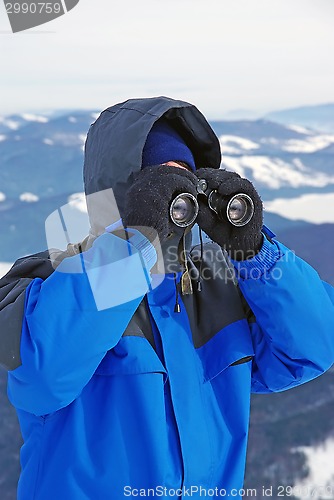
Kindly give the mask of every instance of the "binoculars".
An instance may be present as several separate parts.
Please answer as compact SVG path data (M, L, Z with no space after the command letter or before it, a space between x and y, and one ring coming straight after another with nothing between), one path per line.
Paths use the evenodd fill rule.
M232 196L223 197L215 190L209 190L206 179L199 179L197 186L197 191L198 195L205 197L207 205L217 215L220 220L229 222L234 226L241 227L249 223L254 214L254 203L250 196L244 193L238 193ZM175 197L170 206L170 216L173 223L179 227L185 228L193 224L197 217L199 210L199 205L196 197L189 193L182 193Z

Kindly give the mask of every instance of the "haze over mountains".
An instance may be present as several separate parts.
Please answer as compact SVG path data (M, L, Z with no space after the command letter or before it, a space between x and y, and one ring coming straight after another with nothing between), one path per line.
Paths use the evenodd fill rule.
M279 239L314 266L322 277L334 285L334 112L334 104L270 113L264 118L241 120L212 121L211 125L220 138L224 167L250 179L261 194L265 205L265 223L278 234ZM0 117L0 274L18 257L47 248L44 224L48 216L60 207L69 203L82 222L84 236L88 230L88 223L84 211L82 172L84 142L90 125L99 114L94 110L36 114L20 114ZM287 393L254 397L246 484L259 488L264 484L280 485L309 484L319 481L319 468L311 460L317 445L327 445L325 458L333 464L334 412L334 371L311 383ZM0 499L13 499L18 470L17 460L20 439L14 413L5 399L5 373L0 370L0 423L1 427L0 450ZM331 475L334 467L320 479L334 486L334 479Z
M311 106L306 106L289 109L274 111L266 115L266 118L273 121L284 124L294 124L299 125L323 132L330 132L334 133L334 103Z

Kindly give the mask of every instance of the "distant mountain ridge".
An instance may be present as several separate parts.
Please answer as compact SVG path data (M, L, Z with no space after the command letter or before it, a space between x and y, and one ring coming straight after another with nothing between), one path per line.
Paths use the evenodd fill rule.
M20 256L47 249L44 222L50 214L73 199L73 193L83 193L82 171L84 142L90 125L99 114L93 110L77 111L73 110L59 113L26 113L0 117L0 261L12 262ZM305 194L317 194L317 202L321 210L334 214L333 207L323 203L325 193L334 193L334 170L333 166L334 136L326 129L316 130L300 121L283 123L274 122L271 113L265 119L212 121L211 124L219 137L223 154L223 167L236 171L253 182L268 206L280 197L287 206ZM263 485L293 485L308 477L308 458L301 448L324 443L334 435L333 415L334 407L334 371L291 392L253 397L251 427L246 480L247 487L256 487L259 495ZM265 223L278 235L278 239L315 267L323 278L334 285L334 223L311 224L306 212L292 213L290 218L264 210ZM21 441L15 415L6 398L6 373L0 370L0 423L2 431L0 435L0 499L13 500L19 470L18 451ZM329 123L325 115L318 114L319 123ZM277 495L272 495L272 500L281 500ZM76 197L78 202L83 199L81 194ZM282 121L288 114L284 111Z
M334 133L334 103L329 103L317 105L303 106L270 112L264 117L270 120L287 125L290 124L298 125L311 128L312 129L323 132L329 132Z
M0 235L2 242L0 246L0 260L12 261L21 253L31 253L46 246L44 231L44 221L54 210L67 203L71 194L83 191L82 169L84 145L88 129L99 113L93 110L73 111L61 114L48 112L44 114L23 113L0 118ZM322 134L296 126L287 126L263 119L235 121L212 121L211 124L220 140L223 157L222 166L250 179L258 189L265 203L274 200L278 195L283 198L296 198L306 193L334 193L334 174L333 163L334 135ZM266 212L266 221L276 232L300 223L282 217L273 222L273 215ZM302 219L302 213L292 218Z
M287 126L264 119L235 121L212 121L211 123L221 142L224 167L238 169L256 183L268 199L272 199L277 189L291 190L297 187L302 191L334 189L334 174L331 156L334 146L334 135L321 133L298 126ZM64 179L64 172L70 167L76 171L76 179L81 178L81 173L84 141L90 125L99 114L92 110L73 112L59 116L25 114L0 117L0 191L9 197L16 194L14 183L3 174L7 169L12 169L12 178L19 174L26 176L25 191L37 190L36 195L40 196L48 193L59 194L57 179L65 180L69 191L79 191L80 186L72 181L67 171ZM52 187L45 181L45 177L53 179ZM33 174L39 169L39 175L27 175L27 171Z

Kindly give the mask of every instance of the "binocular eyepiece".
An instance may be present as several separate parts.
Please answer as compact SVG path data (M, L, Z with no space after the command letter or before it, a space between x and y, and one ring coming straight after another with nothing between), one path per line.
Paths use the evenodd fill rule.
M225 197L220 195L216 190L209 190L206 179L199 179L197 186L197 193L205 198L210 209L217 215L220 220L228 222L234 226L241 227L249 223L254 214L254 203L250 196L244 193L238 193L232 196ZM199 210L199 205L196 197L189 193L182 193L175 197L170 206L170 216L173 223L179 227L187 227L193 224L197 217Z

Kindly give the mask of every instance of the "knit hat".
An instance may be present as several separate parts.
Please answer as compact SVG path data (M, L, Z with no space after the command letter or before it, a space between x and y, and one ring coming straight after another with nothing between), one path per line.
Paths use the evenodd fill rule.
M164 119L159 119L153 126L149 133L143 150L142 159L142 167L157 165L165 163L169 161L181 161L186 163L194 171L196 170L195 161L191 151L181 137Z

